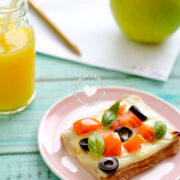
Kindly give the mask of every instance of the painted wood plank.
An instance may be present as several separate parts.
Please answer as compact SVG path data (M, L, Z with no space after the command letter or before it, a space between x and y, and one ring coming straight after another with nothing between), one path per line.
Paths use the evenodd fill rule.
M37 87L36 85L37 97L33 104L25 111L16 115L6 116L0 116L0 180L51 180L57 180L58 178L52 173L50 171L43 162L38 152L36 136L38 127L40 120L47 109L56 101L74 90L74 84L76 79L83 74L90 74L95 73L103 77L103 80L106 86L108 85L124 86L138 88L157 95L171 103L180 110L180 80L179 82L180 74L179 68L180 66L180 55L169 80L165 83L146 79L114 71L102 69L70 62L38 54L37 59L37 67L36 71L37 77ZM18 155L14 152L23 153Z
M40 121L43 115L51 105L59 99L68 94L74 92L74 85L75 81L71 80L65 80L61 81L37 82L36 86L37 94L36 99L32 105L26 110L21 113L15 115L5 116L0 116L0 153L15 152L31 152L38 151L36 136L37 136L37 132ZM125 86L129 87L138 88L157 95L163 98L168 101L174 105L180 110L180 82L174 79L170 79L167 83L163 83L156 81L143 79L138 77L130 77L125 79L104 79L104 83L106 86L111 85L116 86Z
M109 70L110 69L99 68L81 64L79 63L71 62L67 60L44 55L38 53L37 55L36 68L36 74L37 80L54 79L63 79L76 78L84 74L91 74L95 73L103 77L113 77L126 78L133 77L135 76L131 75L117 71ZM171 78L176 77L174 78L180 77L180 73L179 69L180 65L180 54L176 62L172 73L170 77Z
M12 155L0 156L0 180L57 180L60 179L56 177L48 168L44 163L42 159L39 154L18 154L16 155Z
M42 54L37 54L36 67L36 78L37 80L41 80L68 79L77 78L82 75L85 74L93 74L95 73L103 77L115 77L120 76L123 78L129 76L129 75L116 71L110 70L106 70L102 68L99 68L81 64L58 58L53 58L50 56L46 56Z

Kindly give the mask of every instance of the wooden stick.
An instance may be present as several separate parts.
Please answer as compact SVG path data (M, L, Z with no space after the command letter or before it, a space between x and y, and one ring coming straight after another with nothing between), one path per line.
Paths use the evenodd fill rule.
M42 12L38 6L33 0L29 0L29 3L30 5L37 13L51 28L66 44L70 49L78 55L81 55L81 53L77 46L72 43L61 31L57 28L55 24L51 21L50 20L44 13L45 12Z

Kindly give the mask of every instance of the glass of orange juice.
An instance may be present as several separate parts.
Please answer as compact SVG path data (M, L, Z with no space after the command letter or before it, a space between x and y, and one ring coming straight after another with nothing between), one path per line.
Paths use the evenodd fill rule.
M28 0L0 0L0 114L11 114L19 112L26 108L33 100L35 96L35 39L33 31L31 25L30 25L26 16L27 8L28 4Z

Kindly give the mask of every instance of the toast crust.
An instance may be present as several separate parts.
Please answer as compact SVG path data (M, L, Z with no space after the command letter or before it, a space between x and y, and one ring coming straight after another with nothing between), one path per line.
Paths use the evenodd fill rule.
M113 174L110 175L112 176L106 177L102 177L101 180L127 180L140 173L155 166L161 161L167 158L168 157L173 155L177 153L180 148L180 138L176 138L173 142L166 147L161 150L155 154L146 159L143 160L136 163L134 163L124 168L120 169Z

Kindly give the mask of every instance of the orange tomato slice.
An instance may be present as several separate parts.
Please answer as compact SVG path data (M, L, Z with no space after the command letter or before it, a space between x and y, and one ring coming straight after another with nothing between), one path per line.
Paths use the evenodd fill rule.
M134 136L127 141L123 144L125 149L130 153L134 151L136 151L140 149L141 147L141 145L144 141L143 137L141 137L141 136L137 134L137 135Z
M126 107L126 105L123 105L119 107L118 115L120 115L125 111Z
M110 126L110 129L115 130L116 128L124 126L124 127L137 128L142 125L142 121L135 115L130 111L122 111L119 115L117 120L113 122L112 126Z
M94 131L102 126L100 122L96 119L92 118L84 118L82 119L81 119L73 123L73 128L76 134L79 135L87 133L91 131Z
M137 128L142 125L142 121L135 115L131 112L129 110L126 115L125 113L123 117L120 117L119 121L119 125L122 126L128 127Z
M119 121L117 120L115 121L114 121L112 125L109 127L111 130L114 130L118 128L119 126L120 128Z
M105 149L103 155L106 156L117 156L121 155L122 152L121 147L121 141L119 137L118 133L111 132L107 131L108 132L100 133L100 135L103 139L105 144ZM99 133L98 131L97 133Z
M143 125L139 127L137 133L141 135L146 141L147 139L147 141L152 143L154 139L154 136L153 127L152 127L148 125L143 124Z

